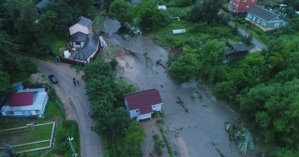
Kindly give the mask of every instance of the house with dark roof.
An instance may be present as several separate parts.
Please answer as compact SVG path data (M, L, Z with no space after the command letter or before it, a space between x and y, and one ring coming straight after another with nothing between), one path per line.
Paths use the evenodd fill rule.
M241 13L245 12L252 7L257 3L257 0L230 0L229 4L228 5L228 9L232 12L237 13Z
M148 89L150 90L145 90L138 92L126 94L124 95L124 99L126 107L129 112L130 118L136 118L136 120L141 120L151 118L151 114L155 111L161 111L162 103L163 105L162 99L158 90L156 89Z
M18 91L17 93L9 95L8 99L6 101L0 110L2 116L15 117L26 117L39 116L43 116L45 111L46 106L48 99L48 95L44 88L39 88L35 89L23 89Z
M99 35L96 34L92 32L92 21L82 16L78 18L78 22L70 27L69 28L70 35L69 44L71 47L77 49L78 52L76 54L74 58L75 61L86 63L89 63L91 58L94 57L94 56L99 49L100 45L99 39Z
M284 18L266 9L256 5L252 7L247 11L246 19L245 17L245 19L253 24L254 24L260 28L265 31L270 30L276 29L277 28L286 27L290 25L290 22Z
M42 9L48 2L48 0L42 0L35 6L35 10L40 14L41 14Z
M249 52L249 48L244 44L231 44L231 47L228 48L225 53L227 57L228 55L228 57L231 56L238 56L236 57L241 56L247 54Z

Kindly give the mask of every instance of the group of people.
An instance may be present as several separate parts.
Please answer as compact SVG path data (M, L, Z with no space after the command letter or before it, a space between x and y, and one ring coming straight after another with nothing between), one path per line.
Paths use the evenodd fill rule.
M79 85L79 81L77 79L77 82L75 78L73 78L73 82L74 86Z

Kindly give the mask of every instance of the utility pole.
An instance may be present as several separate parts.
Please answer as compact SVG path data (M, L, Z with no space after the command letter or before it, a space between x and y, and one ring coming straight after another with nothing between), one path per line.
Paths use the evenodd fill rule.
M67 139L70 145L71 149L73 153L72 156L78 157L76 156L79 154L76 153L72 143L73 138L68 137Z

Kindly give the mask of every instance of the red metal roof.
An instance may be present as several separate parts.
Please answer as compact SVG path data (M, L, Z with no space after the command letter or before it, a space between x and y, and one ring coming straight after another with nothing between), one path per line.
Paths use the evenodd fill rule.
M130 111L133 110L139 109L141 115L153 112L152 107L152 105L154 105L162 103L162 100L159 91L156 89L148 89L150 90L146 90L138 92L127 94L124 95L124 96L127 101L128 107Z
M25 92L21 93L11 94L9 97L9 106L25 106L32 105L33 103L33 98L34 92Z

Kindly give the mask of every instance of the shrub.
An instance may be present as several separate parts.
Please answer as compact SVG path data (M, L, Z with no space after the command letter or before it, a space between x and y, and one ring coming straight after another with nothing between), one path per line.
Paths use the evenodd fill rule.
M116 59L112 59L109 63L112 70L114 71L117 65L119 64L117 60Z

